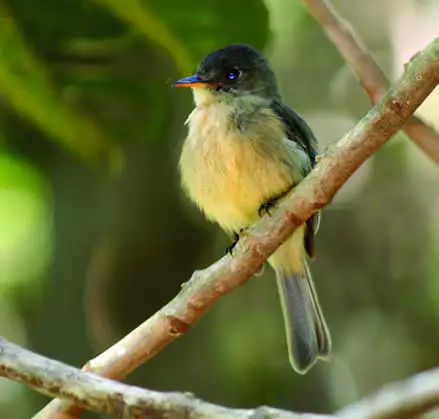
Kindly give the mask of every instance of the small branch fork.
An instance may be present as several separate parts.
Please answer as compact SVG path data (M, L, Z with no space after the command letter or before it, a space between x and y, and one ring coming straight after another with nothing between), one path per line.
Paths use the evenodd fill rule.
M370 98L373 103L377 103L385 92L389 87L389 82L383 72L377 64L349 23L342 19L328 0L303 0L310 12L326 33L328 37L333 43L350 66L356 75L359 82ZM429 157L434 161L439 164L439 135L435 130L420 119L415 116L411 116L405 123L402 129L411 140Z

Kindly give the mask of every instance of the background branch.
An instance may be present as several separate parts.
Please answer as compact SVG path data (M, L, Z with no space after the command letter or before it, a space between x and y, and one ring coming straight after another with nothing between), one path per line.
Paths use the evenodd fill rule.
M299 414L272 408L262 408L249 410L239 409L231 409L205 402L197 399L190 394L172 392L166 393L152 391L124 384L89 373L82 371L62 363L31 352L0 338L0 375L25 384L39 392L49 396L66 398L91 411L115 414L126 419L151 417L173 419L190 419L207 418L230 419L243 419L256 417L259 411L264 418L267 414L274 419L330 419L329 415ZM47 417L41 414L41 418Z
M406 419L416 417L431 410L436 407L439 407L439 367L413 376L406 380L389 384L375 394L360 401L339 411L337 415L342 419Z
M86 365L84 370L115 379L121 379L145 361L153 356L176 338L186 332L212 305L217 299L248 280L269 256L291 233L317 210L331 201L336 193L358 167L378 148L397 132L407 119L436 87L439 73L439 38L437 38L408 64L404 73L395 85L363 119L337 143L328 149L316 168L285 199L271 217L265 217L241 239L233 257L226 256L208 268L194 273L190 281L184 285L182 290L174 299L136 329ZM58 401L53 401L42 412L44 418L59 418L58 412L64 412L63 418L73 418L81 412L72 405Z
M356 75L361 85L371 99L373 104L377 102L388 88L389 82L384 74L351 26L339 16L329 0L303 0L307 5L309 10L318 23L322 26L328 36L337 48L340 53L349 64ZM411 116L405 123L402 129L418 146L422 150L432 159L439 164L439 135L435 130L420 119L415 116Z
M301 414L268 407L262 407L255 409L232 409L216 405L197 399L191 394L171 392L167 393L158 392L127 385L91 374L31 352L0 338L0 375L25 384L43 394L54 397L62 397L70 400L91 411L116 414L127 419L131 418L150 417L174 419L191 419L206 418L229 419L256 419L260 418L281 419L329 419L333 418L348 419L402 419L416 416L439 405L439 368L422 373L400 382L390 384L374 395L344 409L332 416L316 414ZM46 417L41 413L38 417L42 419Z

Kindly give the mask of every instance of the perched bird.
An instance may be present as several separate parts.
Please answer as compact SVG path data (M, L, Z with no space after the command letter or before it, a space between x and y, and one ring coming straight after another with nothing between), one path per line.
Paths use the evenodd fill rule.
M275 76L266 59L255 49L246 45L231 45L208 54L199 65L195 75L176 81L174 87L192 87L195 108L187 119L188 135L183 145L179 166L183 186L187 194L204 213L208 219L218 223L228 234L235 237L235 245L242 232L256 221L263 212L269 212L278 200L302 180L314 166L317 154L317 141L311 130L303 119L282 101ZM319 358L326 359L330 353L331 339L318 300L307 263L307 255L312 258L314 254L314 237L320 220L317 213L290 236L272 255L267 261L275 269L285 322L290 361L295 371L304 374Z

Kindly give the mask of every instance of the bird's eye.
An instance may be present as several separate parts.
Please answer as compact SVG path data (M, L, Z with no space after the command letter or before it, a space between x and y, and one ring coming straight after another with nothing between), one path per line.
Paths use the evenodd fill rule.
M235 68L229 70L226 75L227 79L232 81L237 79L241 76L241 72L239 69Z

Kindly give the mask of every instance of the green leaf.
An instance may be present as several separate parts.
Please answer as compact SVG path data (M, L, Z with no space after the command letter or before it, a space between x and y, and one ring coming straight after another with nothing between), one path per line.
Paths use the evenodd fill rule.
M262 2L258 0L237 1L233 0L218 0L202 1L198 0L172 1L153 0L149 1L135 0L95 0L114 14L122 18L140 33L144 34L151 40L165 49L173 58L179 70L185 74L191 72L204 55L214 49L233 43L247 43L261 49L267 41L268 33L268 13Z
M0 152L0 232L0 257L2 261L0 269L0 296L8 292L17 293L20 288L25 293L31 289L34 293L36 289L27 286L46 269L50 258L51 250L51 215L49 205L49 187L40 173L33 165L26 161L9 154Z
M19 32L13 19L7 15L7 10L0 4L0 13L3 17L0 27L0 90L9 102L17 111L31 120L65 147L87 159L106 158L110 157L115 159L118 153L115 147L107 141L98 128L93 122L72 109L55 90L51 83L44 66L35 59Z
M19 22L25 38L32 40L41 49L71 39L80 37L84 38L97 39L122 36L126 31L126 25L122 22L104 11L96 4L87 0L46 0L42 1L28 0L9 0L8 8L15 21Z

